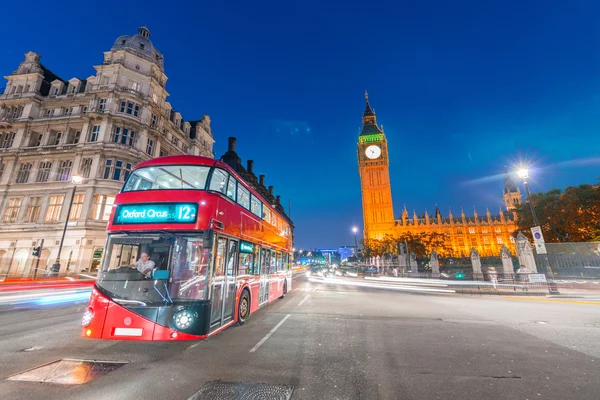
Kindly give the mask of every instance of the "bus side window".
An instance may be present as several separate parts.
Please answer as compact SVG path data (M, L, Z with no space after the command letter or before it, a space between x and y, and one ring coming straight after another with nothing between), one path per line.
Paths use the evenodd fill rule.
M237 189L237 181L233 176L229 176L229 178L227 186L227 191L226 195L234 201L236 201L237 197L236 195Z
M255 275L256 276L260 275L260 258L261 254L259 246L255 246L253 261L253 267L250 273L251 275Z
M275 252L272 252L271 255L270 266L269 273L275 273L277 270L277 260L278 258Z
M227 179L229 174L221 169L215 169L212 176L209 188L209 190L216 191L225 194L226 192Z

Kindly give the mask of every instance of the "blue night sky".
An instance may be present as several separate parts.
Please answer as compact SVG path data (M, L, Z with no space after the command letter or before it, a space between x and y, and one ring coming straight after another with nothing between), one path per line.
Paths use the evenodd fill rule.
M397 217L405 203L410 213L434 210L437 203L445 216L449 206L457 216L461 206L471 215L474 205L482 215L487 204L493 213L499 212L504 167L522 159L534 163L532 190L540 191L596 181L600 173L600 25L597 21L600 5L597 1L517 1L513 2L451 1L330 2L321 0L268 2L228 1L198 2L162 1L98 3L94 9L86 9L80 1L54 2L31 0L26 7L34 11L24 16L20 2L3 4L4 17L0 29L1 42L0 73L10 75L30 49L43 55L42 63L63 78L88 77L119 35L135 33L140 25L148 25L153 43L164 55L171 104L188 119L198 119L205 113L212 118L216 157L225 152L228 136L237 136L240 157L255 159L255 173L266 173L266 180L286 204L291 199L291 215L296 224L296 248L329 247L354 244L350 227L363 225L356 148L366 88L389 142L393 198Z

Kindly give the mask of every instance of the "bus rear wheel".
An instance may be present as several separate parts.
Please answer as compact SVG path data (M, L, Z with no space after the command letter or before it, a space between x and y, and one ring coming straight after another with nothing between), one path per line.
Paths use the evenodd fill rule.
M247 290L244 290L240 298L238 306L238 324L243 325L247 320L249 316L250 312L250 300L249 295Z

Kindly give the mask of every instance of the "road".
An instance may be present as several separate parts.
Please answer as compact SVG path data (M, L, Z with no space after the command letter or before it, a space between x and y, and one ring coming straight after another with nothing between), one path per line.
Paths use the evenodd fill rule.
M79 337L79 323L85 304L0 312L0 395L8 399L187 399L216 382L223 386L229 381L252 385L263 383L293 390L292 399L599 399L600 388L600 303L559 300L469 296L395 291L313 282L301 277L295 280L295 290L252 316L246 325L232 327L203 342L156 343L88 340ZM126 365L82 385L63 385L5 380L9 375L64 358L96 360L125 361ZM213 395L198 398L219 398Z

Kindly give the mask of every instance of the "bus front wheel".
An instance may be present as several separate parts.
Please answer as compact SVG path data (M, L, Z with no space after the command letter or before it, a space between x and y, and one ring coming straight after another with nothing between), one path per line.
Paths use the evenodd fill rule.
M239 325L243 325L247 320L250 313L250 300L249 295L247 290L244 290L240 298L238 308L238 321Z

